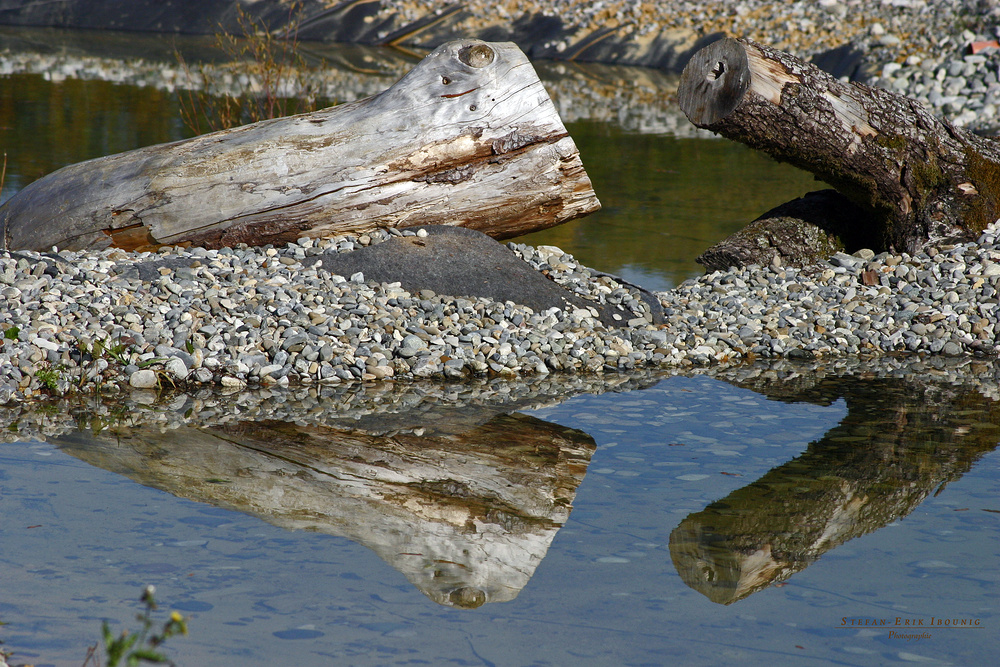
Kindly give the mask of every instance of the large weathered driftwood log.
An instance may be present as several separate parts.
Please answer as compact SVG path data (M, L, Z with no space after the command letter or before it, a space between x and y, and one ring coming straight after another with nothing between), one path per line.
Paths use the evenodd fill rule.
M755 148L815 174L872 215L860 219L868 247L912 252L925 245L951 238L973 238L988 224L1000 217L1000 143L955 127L927 111L919 102L887 91L855 83L845 83L788 54L744 39L721 39L694 55L681 77L678 93L681 108L694 124Z
M154 248L161 245L191 244L217 248L242 242L255 245L390 227L436 224L462 225L502 239L553 226L600 208L575 146L527 58L514 44L461 40L439 47L394 85L376 97L316 112L274 120L70 165L31 184L0 207L0 247L10 249Z

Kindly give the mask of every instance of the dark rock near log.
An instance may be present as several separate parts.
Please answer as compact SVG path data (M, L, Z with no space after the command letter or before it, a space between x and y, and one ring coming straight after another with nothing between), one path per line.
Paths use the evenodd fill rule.
M562 309L595 308L601 322L607 326L621 326L634 315L616 306L585 300L547 278L516 256L507 248L484 234L469 229L446 226L422 227L428 236L403 236L351 252L319 256L323 269L347 277L361 271L366 279L384 283L399 282L403 288L413 293L425 290L454 296L485 297L501 302L509 301L530 307L537 313L553 307ZM654 323L663 323L662 309L655 296L643 289L639 294L651 309Z
M825 260L838 251L854 252L864 247L871 247L879 243L879 239L866 238L862 232L874 226L870 213L859 207L835 190L827 189L806 194L802 197L773 208L742 229L706 250L695 260L709 271L724 270L732 266L767 265L777 256L785 266L805 266Z
M537 271L502 244L482 233L465 228L442 225L421 227L427 236L399 236L380 243L348 252L318 255L310 259L326 271L349 278L360 271L367 281L383 283L399 282L402 288L414 294L424 290L457 297L480 297L527 306L538 313L553 307L564 309L590 308L597 312L597 318L608 327L621 327L635 315L617 306L586 300L564 288ZM168 257L135 264L129 267L132 277L145 281L157 280L163 268L172 270L189 266L189 260ZM649 308L653 325L664 323L663 309L657 297L647 290L611 276L621 284L631 289Z

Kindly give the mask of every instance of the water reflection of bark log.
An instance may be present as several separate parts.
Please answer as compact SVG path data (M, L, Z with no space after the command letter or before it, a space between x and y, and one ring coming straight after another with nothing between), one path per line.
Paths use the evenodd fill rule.
M1000 405L988 401L975 391L944 385L930 385L898 379L828 378L794 389L761 383L750 387L779 399L828 403L841 397L848 405L847 417L799 456L684 520L671 534L670 549L675 567L686 583L719 604L731 604L803 570L828 551L853 538L873 532L910 513L931 493L939 493L946 484L961 477L985 453L995 449L1000 438Z
M587 434L518 414L500 414L474 425L429 424L430 435L419 430L385 435L340 427L273 421L234 423L201 428L187 427L164 431L154 428L121 428L95 435L83 431L57 440L68 452L88 462L173 494L254 515L283 528L312 530L345 537L370 548L436 602L457 607L479 607L482 603L512 600L530 578L566 519L596 443Z

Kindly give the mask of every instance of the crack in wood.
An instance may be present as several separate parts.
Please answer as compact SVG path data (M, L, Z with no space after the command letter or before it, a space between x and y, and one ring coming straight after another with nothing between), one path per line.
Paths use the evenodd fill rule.
M457 98L468 94L474 92L480 88L476 87L460 93L448 94L444 94L439 97L446 98Z

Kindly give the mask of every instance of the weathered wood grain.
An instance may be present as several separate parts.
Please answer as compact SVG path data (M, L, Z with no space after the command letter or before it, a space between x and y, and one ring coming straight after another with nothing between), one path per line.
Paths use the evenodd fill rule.
M181 243L218 247L242 243L256 245L384 228L434 224L462 225L503 239L556 225L597 210L600 206L575 146L529 61L514 44L461 40L438 47L392 87L374 97L312 113L269 121L93 160L63 168L29 185L0 208L1 247L9 249L94 249L113 246L136 250Z

